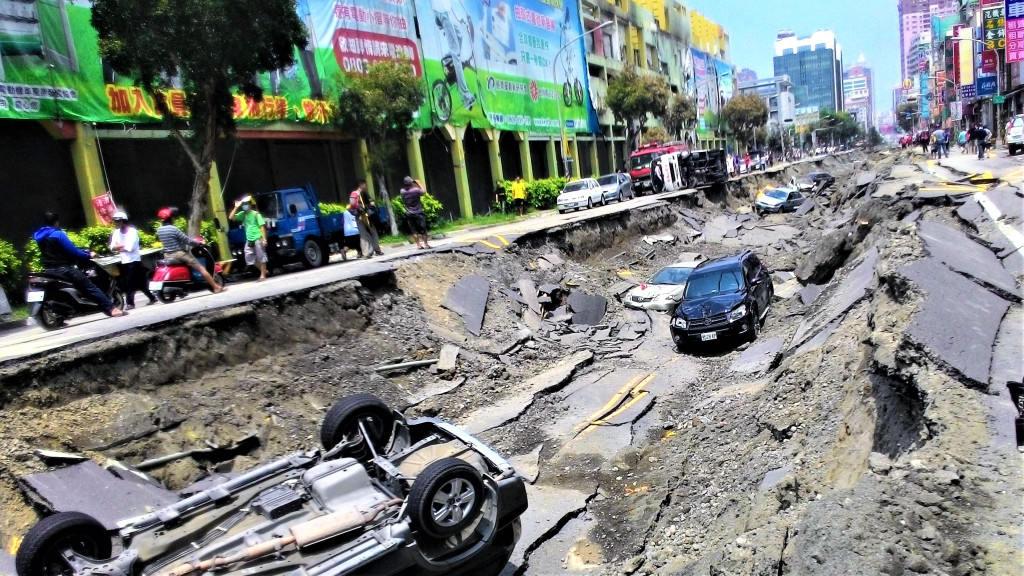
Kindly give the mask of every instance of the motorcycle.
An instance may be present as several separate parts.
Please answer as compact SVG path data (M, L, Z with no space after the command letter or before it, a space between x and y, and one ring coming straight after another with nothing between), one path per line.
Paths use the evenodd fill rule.
M150 291L163 303L170 303L180 297L185 297L188 292L198 289L207 289L208 285L200 273L183 263L165 260L159 260L149 284ZM225 282L221 265L216 262L209 248L205 245L192 247L191 253L206 269L211 275L218 286L222 286Z
M100 305L87 297L75 287L69 279L60 274L43 272L30 275L28 279L29 287L25 301L31 306L30 315L36 318L45 329L54 330L63 326L65 321L73 317L103 311ZM116 308L123 310L125 302L123 293L118 288L114 277L104 268L90 260L89 264L79 265L79 269L109 298Z

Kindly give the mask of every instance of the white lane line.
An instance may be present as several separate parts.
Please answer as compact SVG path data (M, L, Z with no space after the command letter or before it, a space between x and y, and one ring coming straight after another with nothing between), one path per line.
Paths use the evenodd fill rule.
M984 209L996 226L999 231L1009 240L1016 251L1020 251L1024 245L1024 235L1014 228L1000 221L1003 215L999 209L984 193L979 192L973 195L974 197Z

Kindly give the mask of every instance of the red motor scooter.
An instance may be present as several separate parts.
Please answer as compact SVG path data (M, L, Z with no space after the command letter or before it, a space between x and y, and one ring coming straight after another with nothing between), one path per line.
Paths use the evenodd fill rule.
M209 289L208 285L200 273L185 264L176 261L160 260L149 284L150 291L163 303L170 303L179 297L185 297L189 291L200 289ZM215 261L211 252L206 245L199 245L191 248L192 254L207 270L212 276L217 285L222 286L225 282L221 265Z

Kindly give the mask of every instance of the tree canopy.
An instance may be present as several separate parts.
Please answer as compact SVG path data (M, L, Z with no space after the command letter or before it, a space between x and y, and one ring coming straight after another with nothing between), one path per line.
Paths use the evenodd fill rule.
M697 123L697 110L694 101L685 95L677 94L673 98L666 110L662 122L668 132L674 135L678 135L685 130L691 129Z
M908 133L912 133L917 123L919 111L918 105L911 103L902 103L899 107L896 114L899 127Z
M645 144L653 142L663 143L672 140L671 135L663 128L659 126L654 126L647 129L643 135L643 143Z
M671 93L667 84L660 76L640 74L632 67L627 67L624 71L613 78L609 83L606 96L606 103L617 121L625 123L631 135L630 140L635 140L637 135L643 131L649 114L657 118L664 117Z
M378 183L378 191L390 214L391 206L385 185L385 179L388 171L393 169L397 157L404 149L405 136L416 112L423 104L425 91L409 62L384 60L370 65L364 74L338 77L338 121L347 132L366 140L369 157L370 169ZM395 219L391 213L393 232L397 232Z
M305 28L296 11L295 0L262 0L258 2L241 2L230 0L93 0L92 23L98 33L100 55L117 73L130 77L154 99L156 109L181 145L196 171L189 221L189 235L197 234L207 205L210 173L218 137L232 137L237 129L233 115L234 91L257 100L262 100L262 92L257 82L257 74L290 66L294 61L294 49L306 43ZM170 87L184 91L185 114L191 134L186 137L179 129L180 118L173 114L165 93Z
M816 128L836 141L841 143L848 142L863 134L863 125L857 121L853 115L844 111L837 112L829 110L824 110L820 115Z
M727 124L731 133L743 142L749 146L756 128L764 126L767 121L769 112L764 100L755 94L741 94L731 98L721 111L722 118Z

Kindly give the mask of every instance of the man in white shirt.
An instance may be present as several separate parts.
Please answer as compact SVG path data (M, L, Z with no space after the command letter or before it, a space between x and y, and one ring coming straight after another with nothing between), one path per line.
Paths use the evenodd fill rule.
M145 276L145 270L141 263L140 246L140 239L136 228L129 224L126 213L121 210L112 215L115 227L110 240L110 249L116 254L120 254L119 273L118 280L125 295L126 303L125 310L134 309L134 295L137 290L142 290L149 300L150 305L156 301L156 297L150 292Z

